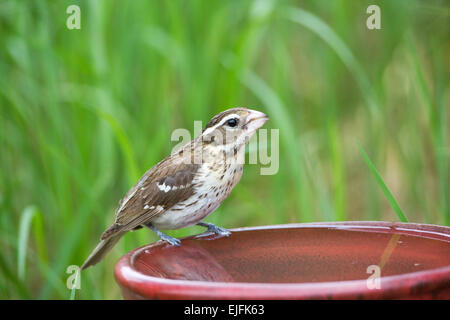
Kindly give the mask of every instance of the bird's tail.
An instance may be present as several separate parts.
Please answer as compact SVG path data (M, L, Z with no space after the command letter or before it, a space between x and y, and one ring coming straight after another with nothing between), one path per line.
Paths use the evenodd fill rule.
M81 268L81 270L85 269L96 264L102 260L106 255L115 245L119 240L125 232L119 232L115 234L106 239L102 240L101 241L89 256L84 263Z

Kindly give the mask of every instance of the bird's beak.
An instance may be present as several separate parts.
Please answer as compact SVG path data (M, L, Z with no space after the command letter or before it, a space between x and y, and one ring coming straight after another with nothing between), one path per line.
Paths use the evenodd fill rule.
M254 110L250 110L249 114L246 119L246 121L244 125L244 128L249 132L254 132L258 129L265 124L265 123L269 118L267 115L261 112Z

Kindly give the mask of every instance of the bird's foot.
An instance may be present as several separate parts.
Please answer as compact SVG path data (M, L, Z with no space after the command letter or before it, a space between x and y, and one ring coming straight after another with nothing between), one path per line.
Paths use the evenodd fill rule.
M180 246L181 241L178 239L167 235L163 233L161 234L163 235L159 235L160 239L167 242L172 245L175 246Z
M181 241L178 239L167 235L159 230L150 223L149 222L146 226L155 232L162 241L165 241L174 246L180 246Z
M227 236L231 235L231 232L228 230L224 228L216 226L216 225L210 223L200 222L201 223L197 223L197 225L205 227L209 230L208 231L214 232L216 234L222 236Z

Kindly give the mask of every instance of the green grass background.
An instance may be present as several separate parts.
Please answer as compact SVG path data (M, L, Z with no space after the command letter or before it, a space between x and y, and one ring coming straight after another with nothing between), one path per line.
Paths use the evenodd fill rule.
M215 114L229 107L246 106L266 112L271 119L264 127L280 130L280 163L277 175L260 176L260 165L246 165L243 178L227 200L206 220L227 228L297 222L351 220L399 220L390 204L393 197L409 221L414 222L449 225L449 90L450 52L449 3L445 1L392 0L388 1L271 1L267 0L195 1L40 1L0 1L0 298L70 299L71 291L66 288L67 266L81 264L97 243L101 232L112 223L117 202L146 170L170 153L177 142L170 142L171 132L178 127L193 130L193 120L202 120L204 124ZM90 299L121 298L112 273L114 263L127 251L158 239L150 231L141 230L126 235L103 263L82 273L81 290L75 291L75 298ZM81 30L67 30L66 7L75 3L81 7ZM366 8L375 2L381 9L381 30L368 30ZM192 227L167 233L179 237L201 232L203 228ZM380 178L391 193L386 193Z

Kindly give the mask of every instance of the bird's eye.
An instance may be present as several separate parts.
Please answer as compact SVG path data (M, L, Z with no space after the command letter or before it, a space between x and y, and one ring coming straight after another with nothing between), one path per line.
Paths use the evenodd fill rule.
M227 122L226 122L229 127L233 127L237 126L238 122L238 119L234 118L227 120Z

